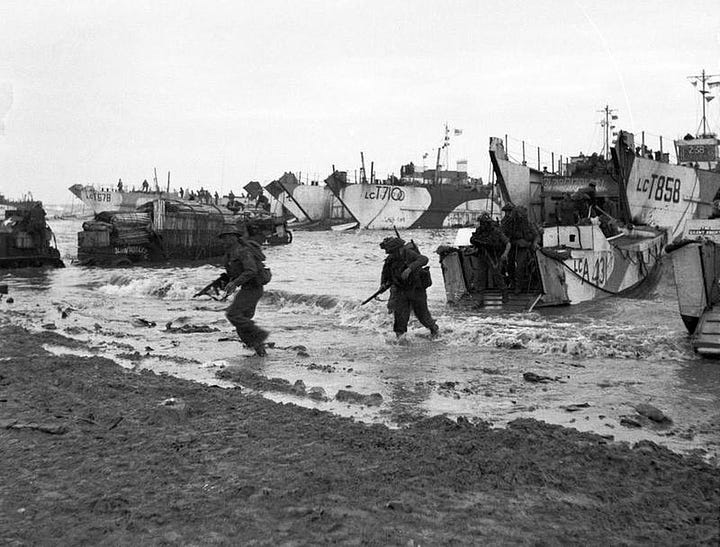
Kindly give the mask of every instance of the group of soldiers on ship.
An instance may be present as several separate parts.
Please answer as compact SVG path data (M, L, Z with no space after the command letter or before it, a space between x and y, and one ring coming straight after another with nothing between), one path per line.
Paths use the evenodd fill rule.
M470 240L472 246L468 253L468 257L474 277L469 283L472 289L477 290L491 289L504 291L511 290L517 294L530 290L532 285L537 283L534 265L534 252L540 243L540 232L530 221L525 207L516 207L509 203L502 208L504 215L499 222L495 220L487 213L483 213L478 217L476 228Z
M470 239L471 245L465 252L470 264L471 277L468 281L471 290L477 291L490 290L498 290L506 294L510 292L517 294L530 292L541 289L535 252L541 245L541 231L529 218L527 209L522 206L515 206L511 203L507 203L502 207L503 217L499 221L492 218L490 214L484 213L478 217L475 230ZM591 222L591 217L598 217L601 229L609 236L617 233L617 225L612 215L601 207L612 208L597 196L595 183L591 182L586 186L578 189L572 193L565 193L560 199L556 198L554 210L548 219L549 224L566 225L577 225Z

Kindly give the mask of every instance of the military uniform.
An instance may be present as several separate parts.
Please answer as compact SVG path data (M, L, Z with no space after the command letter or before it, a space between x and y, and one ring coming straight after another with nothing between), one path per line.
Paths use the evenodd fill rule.
M478 219L477 227L470 240L477 254L471 258L474 275L471 281L473 288L478 290L493 289L506 289L502 268L509 252L509 240L489 215L483 214Z
M509 210L508 215L502 219L501 226L504 233L510 241L511 245L509 264L509 271L514 284L515 293L524 292L530 289L532 267L534 259L534 246L538 243L539 235L537 230L529 220L524 207L518 207Z
M428 308L426 290L420 277L420 271L429 261L427 257L419 253L413 243L407 244L400 238L388 237L380 245L387 253L381 276L381 286L391 288L391 299L389 303L389 309L394 315L394 322L393 329L398 337L406 333L411 311L413 312L422 325L429 329L432 336L436 336L440 330L432 317Z
M226 271L231 283L240 287L231 304L226 310L226 316L228 320L235 328L242 342L255 350L257 354L262 356L266 354L264 344L269 333L256 325L253 320L258 302L264 292L261 278L265 257L260 247L257 243L239 238L237 231L231 231L220 235L232 234L238 239L225 254L224 263Z

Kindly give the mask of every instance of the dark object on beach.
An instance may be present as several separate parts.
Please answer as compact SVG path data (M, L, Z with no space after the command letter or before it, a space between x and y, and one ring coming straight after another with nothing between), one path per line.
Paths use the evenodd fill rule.
M176 333L188 334L191 333L205 333L216 332L220 330L206 325L193 325L187 324L177 327L172 327L172 321L166 324L166 331ZM234 341L236 339L230 339Z
M637 413L657 423L672 423L672 420L661 411L657 408L652 405L646 403L642 403L637 405L634 407Z
M46 222L46 215L41 202L29 200L14 202L7 201L0 193L0 241L0 268L16 268L49 266L56 267L65 267L54 242L54 235Z
M528 382L535 383L545 383L559 381L557 378L553 378L548 376L544 376L531 372L524 372L523 375L524 380Z
M142 327L146 327L150 328L156 326L156 323L152 321L147 320L143 318L134 318L132 321L133 326Z
M627 427L636 428L641 428L642 426L643 425L639 422L631 418L626 417L622 417L620 420L620 424Z

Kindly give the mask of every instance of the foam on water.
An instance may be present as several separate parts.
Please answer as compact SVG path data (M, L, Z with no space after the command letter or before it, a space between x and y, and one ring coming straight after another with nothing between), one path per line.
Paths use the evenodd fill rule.
M592 404L591 425L599 414L610 416L615 427L631 401L651 402L671 414L685 433L692 428L714 434L720 398L720 366L695 357L678 314L671 272L667 265L653 285L637 292L636 298L612 298L577 306L511 314L490 314L447 305L435 247L454 240L454 230L408 232L430 259L434 283L428 292L429 306L442 331L440 340L430 341L424 328L413 318L404 344L396 343L384 297L361 306L360 302L377 290L384 254L377 246L387 232L295 232L293 244L266 249L267 262L274 274L258 307L256 321L271 332L270 340L277 346L261 361L239 343L223 312L229 303L192 295L223 272L214 265L141 267L125 269L84 268L71 265L65 269L0 272L0 281L8 284L15 303L0 302L0 309L32 330L54 325L61 333L86 341L94 354L106 355L124 364L206 381L214 377L214 369L226 366L249 367L263 375L325 387L331 397L339 388L382 393L383 404L371 412L336 402L292 401L358 417L400 423L406 414L471 415L498 422L521 416L547 416L561 424L565 413L560 404L586 401ZM74 256L81 221L50 221L64 256ZM523 381L526 370L563 379L563 383L540 386ZM165 327L170 325L207 328L187 333ZM271 394L277 400L290 400L284 395Z

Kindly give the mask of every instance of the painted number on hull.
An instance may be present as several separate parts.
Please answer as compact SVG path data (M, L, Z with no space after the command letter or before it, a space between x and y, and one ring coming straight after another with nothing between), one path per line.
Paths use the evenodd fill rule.
M401 188L392 186L379 186L364 193L364 199L373 200L382 200L403 201L405 197L405 193Z
M587 258L583 258L573 259L573 269L583 280L599 286L604 286L608 279L608 262L607 257L601 256L595 260L594 264L592 266Z
M106 202L111 203L111 197L110 193L101 192L87 191L87 197L91 200L101 202Z
M650 179L646 178L639 178L636 187L636 191L642 193L647 193L648 198L656 201L660 201L678 203L680 199L681 180L660 175L653 174Z

